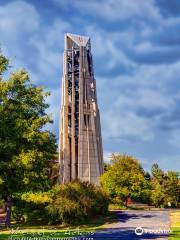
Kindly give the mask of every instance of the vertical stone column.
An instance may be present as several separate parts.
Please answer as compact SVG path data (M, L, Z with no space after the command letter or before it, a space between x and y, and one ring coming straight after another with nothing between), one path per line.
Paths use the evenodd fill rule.
M72 46L72 96L71 113L71 153L72 155L71 160L72 158L71 167L71 172L72 180L76 179L77 178L76 173L76 168L75 163L76 165L75 156L75 90L74 73L74 50Z
M84 149L83 142L84 142L83 135L83 128L84 116L83 99L84 95L83 74L83 47L80 47L80 51L79 66L79 130L78 147L79 148L78 155L78 178L81 179L82 179L83 173L83 147Z
M63 83L64 87L63 89L64 93L63 102L64 100L63 111L64 116L63 119L63 176L63 182L67 182L70 181L71 177L70 170L70 155L69 140L69 136L68 119L68 112L69 102L68 89L67 72L67 60L66 62L67 56L67 51L65 51L64 58L64 76L63 80L64 84Z

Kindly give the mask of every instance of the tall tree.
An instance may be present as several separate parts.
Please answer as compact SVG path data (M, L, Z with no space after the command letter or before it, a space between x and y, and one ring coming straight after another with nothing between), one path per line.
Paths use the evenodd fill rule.
M180 200L180 185L179 178L180 174L177 172L172 171L168 171L166 175L166 179L165 186L164 186L166 191L165 192L167 197L166 197L165 201L165 205L168 205L169 202L171 207L172 206L177 207Z
M154 164L153 164L151 169L152 177L159 179L161 179L163 177L164 173L162 170L163 169L160 169L158 164L156 163Z
M45 113L48 106L45 100L49 93L45 92L42 87L34 86L31 82L28 73L24 69L10 73L9 79L5 79L4 74L8 72L8 59L1 55L0 56L0 192L1 196L5 201L7 215L6 220L6 225L9 226L10 222L11 208L14 196L18 193L30 191L44 191L49 189L51 183L48 177L48 170L50 162L56 152L56 140L54 135L43 128L48 123L52 123L51 118Z
M171 171L165 172L159 168L158 164L154 164L152 167L151 171L152 173L152 193L151 198L153 203L156 207L160 207L173 206L177 208L180 197L180 192L179 175L177 172Z
M111 157L111 165L103 175L102 174L101 181L102 185L106 192L110 193L108 194L113 198L117 198L127 204L127 200L129 197L135 200L138 200L147 201L149 197L150 191L150 183L149 179L146 179L144 170L143 169L140 164L136 159L131 156L121 155L117 154L113 154Z

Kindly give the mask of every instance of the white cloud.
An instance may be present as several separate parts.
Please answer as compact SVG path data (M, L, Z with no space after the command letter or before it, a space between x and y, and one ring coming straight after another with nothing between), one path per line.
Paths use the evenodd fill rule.
M41 30L40 28L40 33L32 35L30 40L29 41L32 46L36 49L39 55L38 70L39 72L47 74L46 75L46 77L50 78L55 74L53 73L59 72L59 77L61 73L62 75L63 57L63 48L64 44L63 39L64 33L71 29L71 25L64 21L60 19L55 19L51 25L47 27L48 26L42 26ZM49 79L49 81L53 81L56 79Z
M108 139L110 137L114 138L137 139L144 141L151 141L154 137L158 128L164 124L163 119L161 121L161 114L171 116L171 115L176 107L177 101L179 98L179 94L178 90L172 94L169 90L169 86L173 84L173 81L176 81L180 73L180 62L171 64L166 64L155 66L147 65L137 66L134 74L129 76L125 75L120 76L109 79L107 78L97 77L98 84L100 91L103 109L102 118L104 138ZM169 127L172 122L168 122Z
M170 144L170 145L174 146L178 148L180 148L180 130L178 129L176 129L174 130L170 133L168 141Z
M140 108L142 108L147 111L152 110L167 110L175 105L174 99L170 96L167 96L166 94L156 90L144 89L138 89L138 90L133 93L135 94L129 94L121 93L119 97L117 99L114 105L117 106L119 106L120 109L125 109L126 111L130 110L134 110Z
M137 106L142 107L143 107L148 110L158 109L162 109L167 110L172 107L173 107L174 103L174 101L172 97L167 95L167 94L156 90L144 89L140 89L142 90L138 90L136 96L135 94L133 104L136 98L137 100Z
M175 151L168 154L163 154L165 153L160 154L160 155L157 161L154 162L158 163L159 167L163 170L168 171L172 171L179 172L180 166L180 154L179 154ZM152 162L150 159L149 162Z
M153 43L149 41L143 41L145 42L141 42L137 44L134 48L135 52L138 54L142 54L157 53L157 52L162 53L167 53L167 54L173 50L173 47L176 51L177 47L177 46L172 47L174 46L158 45L153 45Z
M144 41L146 42L138 43L135 47L136 51L140 53L150 52L150 51L154 50L152 43L148 41Z
M103 159L105 163L109 163L110 162L110 158L112 154L112 152L108 151L105 150L103 153Z
M35 84L42 85L49 89L51 92L51 96L46 100L50 105L48 112L52 117L55 123L47 127L57 133L58 131L60 104L60 73L62 72L63 50L63 44L64 46L63 37L64 33L71 28L71 25L59 18L54 18L51 24L46 24L43 20L33 4L19 0L16 1L10 2L4 5L0 6L0 40L6 55L11 58L11 57L16 56L11 63L15 68L25 67L29 72L31 78ZM54 89L56 85L58 88Z
M26 2L19 0L16 1L10 2L5 5L1 6L0 7L0 43L2 48L7 56L11 58L13 57L17 57L17 58L14 64L22 66L21 61L25 55L23 51L25 45L27 49L30 36L38 31L40 22L40 18L38 13L34 7L34 6Z
M104 67L109 70L110 70L117 66L117 65L121 66L132 67L136 66L135 62L133 61L128 57L123 49L117 46L117 42L122 42L124 39L124 42L128 43L131 35L132 35L131 32L113 33L112 32L110 37L109 32L103 30L95 26L91 25L85 29L85 31L86 35L90 36L92 40L92 50L95 56L96 57L103 60Z
M129 139L133 139L133 140L137 139L143 141L148 141L153 139L153 132L151 131L152 127L152 123L150 119L148 120L147 118L141 117L135 114L134 112L130 111L121 111L121 109L115 108L112 106L110 111L102 113L102 118L104 133L105 138L110 138Z
M60 96L61 90L60 88L56 89L58 88L54 89L51 89L51 95L47 98L47 102L50 106L50 107L47 112L51 117L54 121L53 127L51 124L48 127L47 125L47 129L51 129L56 135L57 133L57 139L58 137L59 122L60 108Z
M114 78L113 84L116 88L121 86L124 84L132 86L130 87L134 87L137 89L138 87L145 88L143 87L150 88L154 88L160 90L158 91L168 90L166 86L172 82L172 81L176 81L178 76L180 73L180 61L179 61L169 64L150 65L142 64L137 64L137 65L134 71L133 75L128 75L118 76Z
M1 6L0 7L0 20L1 18L0 25L0 31L2 31L7 35L11 35L12 39L14 36L14 32L16 36L17 31L18 33L25 31L28 32L37 30L39 26L39 16L33 5L32 5L20 0L18 0L5 4L7 5Z
M95 0L87 1L81 0L73 1L73 2L69 0L65 1L59 0L53 0L55 4L65 8L74 6L78 11L84 12L94 16L99 17L105 20L113 21L120 20L127 20L131 18L144 17L145 19L149 19L152 21L159 21L161 18L159 11L159 10L156 5L154 0L150 0L146 1L138 0L134 1L134 0L98 0L100 1Z
M7 56L11 58L15 56L17 58L10 63L16 68L25 67L31 74L33 80L36 84L47 85L51 85L49 84L55 85L60 84L60 80L56 76L59 71L59 77L62 72L63 48L63 36L67 29L71 29L71 25L60 19L53 19L52 23L48 25L44 24L43 20L33 5L24 1L18 0L16 1L10 2L5 5L0 6L0 33L1 37L0 39L4 52Z

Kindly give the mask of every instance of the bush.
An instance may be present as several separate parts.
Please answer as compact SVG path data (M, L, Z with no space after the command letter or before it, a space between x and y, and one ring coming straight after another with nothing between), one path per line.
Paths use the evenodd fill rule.
M51 224L52 223L78 223L91 218L98 215L102 214L106 214L108 210L108 199L106 194L102 191L100 187L96 187L91 184L85 182L73 181L75 182L70 182L64 185L57 185L53 188L51 192L53 201L47 205L46 209L49 214Z
M49 192L35 192L37 193L27 192L29 193L17 194L13 201L12 216L14 220L18 223L26 222L40 224L45 223L43 224L47 223L48 215L48 214L45 208L48 204L52 200Z
M85 182L74 181L63 185L56 185L48 192L42 192L34 193L30 192L18 196L14 202L13 211L13 218L18 222L22 222L26 220L26 222L33 223L53 224L66 223L74 224L79 223L85 220L90 219L95 216L102 214L106 214L108 210L108 200L107 196L101 189L101 188Z

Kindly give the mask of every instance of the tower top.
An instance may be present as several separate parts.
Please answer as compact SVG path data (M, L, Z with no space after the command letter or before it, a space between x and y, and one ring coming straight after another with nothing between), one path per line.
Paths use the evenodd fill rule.
M86 46L90 40L90 38L86 36L77 35L75 34L68 33L64 35L66 36L64 37L68 37L73 41L79 46L81 46L86 47Z

